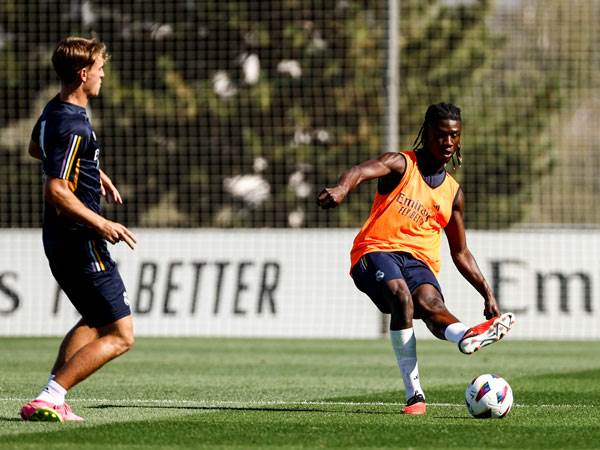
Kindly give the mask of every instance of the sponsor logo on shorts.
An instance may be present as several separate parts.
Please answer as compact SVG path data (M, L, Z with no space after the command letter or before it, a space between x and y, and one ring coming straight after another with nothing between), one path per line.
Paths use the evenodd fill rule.
M124 291L123 294L123 299L124 303L128 306L130 306L130 303L129 303L127 291Z
M376 274L375 272L375 277L376 281L382 281L385 275L383 271L379 270L377 270Z

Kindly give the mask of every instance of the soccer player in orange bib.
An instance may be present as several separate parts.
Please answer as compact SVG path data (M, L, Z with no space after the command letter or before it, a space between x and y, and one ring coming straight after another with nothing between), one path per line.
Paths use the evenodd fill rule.
M463 219L464 195L459 185L444 167L456 156L459 166L461 161L460 147L462 124L460 108L448 102L430 105L412 151L388 152L373 160L368 160L345 171L335 186L326 188L319 194L317 202L324 209L334 208L340 204L352 190L365 181L378 179L377 189L370 215L355 238L351 254L351 275L357 288L366 294L383 313L390 314L390 337L406 390L406 405L402 410L403 414L422 415L426 413L425 396L420 384L412 319L421 319L437 338L457 343L459 350L468 355L503 338L513 325L514 317L512 313L501 314L493 293L467 246ZM463 324L447 309L437 277L440 269L440 249L442 228L446 233L453 261L460 272L483 297L485 322L470 328Z

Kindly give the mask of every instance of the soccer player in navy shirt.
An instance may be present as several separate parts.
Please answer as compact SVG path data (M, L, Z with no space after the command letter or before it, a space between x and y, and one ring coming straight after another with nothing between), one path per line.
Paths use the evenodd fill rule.
M43 162L45 206L43 232L43 245L53 276L81 315L81 319L66 335L61 345L47 384L38 397L21 408L21 417L25 420L64 422L83 419L73 413L65 400L66 391L85 379L109 361L129 350L134 343L132 318L124 284L107 248L106 240L112 244L123 241L133 249L137 238L124 226L101 216L100 200L103 196L108 200L122 205L122 197L109 178L99 167L100 149L86 112L88 100L99 95L104 74L103 67L109 57L104 44L94 39L67 37L59 42L52 56L52 63L61 81L61 92L47 104L33 130L28 153Z

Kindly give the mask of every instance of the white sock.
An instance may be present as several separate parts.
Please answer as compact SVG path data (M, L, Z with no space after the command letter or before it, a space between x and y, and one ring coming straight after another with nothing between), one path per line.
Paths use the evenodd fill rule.
M454 343L458 343L468 329L468 327L461 322L458 322L448 325L444 332L444 335L447 340Z
M65 396L67 392L62 386L52 379L47 384L43 389L36 399L37 400L42 400L55 405L62 405L65 400Z
M405 387L405 395L407 400L412 397L418 392L424 396L420 383L416 353L416 340L413 328L401 330L390 330L390 337L393 349L396 355L397 363L401 373Z

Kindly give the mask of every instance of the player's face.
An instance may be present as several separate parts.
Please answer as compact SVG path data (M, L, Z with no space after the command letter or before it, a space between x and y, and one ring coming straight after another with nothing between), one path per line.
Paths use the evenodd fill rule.
M84 90L88 96L93 97L98 96L100 91L101 86L104 75L104 69L103 69L105 61L103 57L99 56L92 65L84 69L85 73L85 79L83 84Z
M426 138L426 146L431 156L438 162L444 165L450 161L452 157L459 147L460 143L462 128L462 124L459 120L446 119L438 121L435 125L428 128Z

